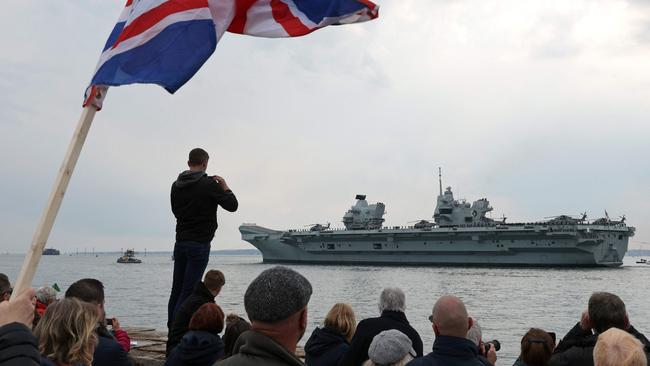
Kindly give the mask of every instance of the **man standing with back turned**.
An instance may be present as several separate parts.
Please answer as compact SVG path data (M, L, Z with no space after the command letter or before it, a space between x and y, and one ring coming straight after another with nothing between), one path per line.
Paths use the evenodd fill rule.
M238 201L223 178L219 176L208 176L206 172L209 158L208 152L200 148L196 148L189 152L188 164L189 170L183 171L172 185L171 192L171 207L177 221L176 228L176 241L174 249L174 268L172 289L168 306L168 329L173 322L174 317L180 306L201 279L209 261L210 245L217 227L216 207L220 206L230 212L236 211L238 207Z

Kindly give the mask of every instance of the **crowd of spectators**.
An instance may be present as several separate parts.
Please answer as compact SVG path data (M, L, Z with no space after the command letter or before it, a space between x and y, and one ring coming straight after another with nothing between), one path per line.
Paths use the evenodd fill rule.
M497 359L498 342L482 340L481 328L458 296L444 295L433 301L430 319L432 332L422 336L435 339L431 351L425 354L421 336L409 323L406 314L406 296L400 288L385 288L378 297L378 316L358 321L350 304L337 303L328 312L321 327L317 327L306 340L304 362L296 354L298 343L305 334L308 322L308 305L312 295L312 285L303 275L289 268L278 266L263 271L248 286L243 299L247 319L234 313L226 316L215 300L225 283L225 277L220 271L210 270L182 305L172 323L167 346L166 366L277 366L281 365L336 366L485 366L504 364ZM116 318L106 318L103 283L96 279L83 279L71 284L62 299L57 299L57 291L50 287L26 290L9 300L12 292L8 277L0 273L0 366L88 366L95 365L128 366L134 364L129 356L131 340ZM650 352L650 341L632 326L624 303L617 295L597 291L588 298L587 308L570 331L557 343L554 333L533 327L521 337L520 354L513 366L647 366Z

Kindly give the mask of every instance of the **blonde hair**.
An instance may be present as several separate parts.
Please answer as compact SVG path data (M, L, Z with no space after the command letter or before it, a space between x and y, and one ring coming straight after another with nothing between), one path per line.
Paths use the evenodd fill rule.
M345 336L345 337L350 342L356 331L356 319L352 308L349 304L343 303L336 303L330 310L326 316L324 323L325 326L335 329Z
M412 360L414 359L410 354L406 354L402 359L395 363L388 365L380 365L383 366L404 366ZM372 360L369 359L362 364L362 366L381 366L379 365L375 364Z
M56 362L63 363L91 365L95 348L97 344L97 336L95 330L97 328L100 317L97 306L74 298L66 298L50 305L36 327L34 333L39 342L39 350L42 355Z
M647 360L644 352L642 343L637 339L628 333L618 328L611 328L599 335L598 339L593 351L594 363L595 366L647 366Z

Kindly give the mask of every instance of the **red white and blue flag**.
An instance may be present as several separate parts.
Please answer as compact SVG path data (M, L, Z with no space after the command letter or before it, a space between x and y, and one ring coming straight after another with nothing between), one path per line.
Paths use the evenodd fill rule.
M226 31L262 37L291 37L305 35L325 26L347 24L370 20L378 17L378 6L368 0L128 0L104 47L87 93L86 104L93 96L95 87L114 86L138 83L151 83L160 85L173 94L193 76L214 51L219 40Z

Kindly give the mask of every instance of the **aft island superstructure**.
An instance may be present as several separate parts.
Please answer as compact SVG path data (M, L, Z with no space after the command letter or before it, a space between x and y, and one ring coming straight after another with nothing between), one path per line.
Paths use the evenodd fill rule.
M585 213L580 219L565 215L539 222L517 223L505 223L506 219L494 220L485 215L493 209L485 198L470 203L463 200L455 200L450 186L443 192L440 180L440 190L432 221L422 220L411 226L383 227L385 208L383 203L368 204L364 195L356 195L357 202L343 216L344 229L332 229L327 225L315 225L308 230L294 230L278 231L251 224L244 224L239 227L243 239L253 245L262 252L264 262L279 263L360 264L399 265L467 265L490 266L554 266L575 267L620 266L627 251L629 237L634 236L635 228L626 225L624 216L620 221L612 221L607 217L588 222Z

